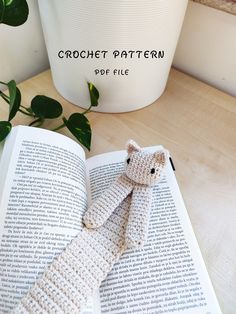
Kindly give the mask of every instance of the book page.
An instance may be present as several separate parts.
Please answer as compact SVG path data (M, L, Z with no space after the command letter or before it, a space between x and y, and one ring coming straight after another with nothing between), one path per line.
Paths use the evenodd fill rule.
M83 149L74 141L60 134L41 129L19 126L12 130L5 143L0 164L0 284L0 313L8 313L16 304L56 255L60 253L71 240L82 229L82 215L87 206L87 201L85 171L85 155Z
M114 267L100 287L100 305L102 314L122 314L141 313L154 314L172 313L195 314L216 314L221 313L216 297L200 252L191 224L170 163L166 168L165 173L160 183L154 187L148 238L147 242L143 249L125 252L120 260ZM90 179L90 199L94 200L104 191L123 170L124 161L127 154L123 152L110 153L90 158L87 162L87 169ZM155 147L148 150L154 151Z

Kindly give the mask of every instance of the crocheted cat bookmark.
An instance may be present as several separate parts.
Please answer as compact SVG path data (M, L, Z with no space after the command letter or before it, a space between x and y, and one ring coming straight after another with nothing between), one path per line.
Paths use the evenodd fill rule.
M139 146L134 142L130 141L127 146L127 151L128 155L126 159L124 172L109 189L98 198L87 211L84 216L84 222L89 228L84 227L59 256L53 260L51 264L23 298L12 313L17 314L52 313L56 314L61 313L66 314L81 313L83 306L91 295L96 291L111 270L113 266L119 259L127 248L141 246L145 241L147 233L152 192L152 186L160 180L167 158L164 151L152 153L148 153L141 150Z
M119 176L109 189L104 192L90 207L84 215L83 220L87 228L98 228L104 224L110 216L128 195L131 195L131 202L129 210L129 216L126 228L126 244L128 248L135 248L143 245L147 236L149 218L152 196L152 188L160 179L167 160L166 152L164 150L151 153L144 151L132 140L130 140L127 145L127 151L128 155L126 160L125 169L125 173Z

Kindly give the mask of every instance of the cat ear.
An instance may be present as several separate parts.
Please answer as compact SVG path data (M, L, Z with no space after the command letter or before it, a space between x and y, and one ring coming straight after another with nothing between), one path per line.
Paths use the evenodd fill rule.
M158 164L159 165L163 167L165 166L167 159L166 153L163 151L158 151L154 153L154 157L156 161Z
M126 146L127 153L130 154L134 152L137 152L141 150L141 149L135 141L131 140L129 140Z

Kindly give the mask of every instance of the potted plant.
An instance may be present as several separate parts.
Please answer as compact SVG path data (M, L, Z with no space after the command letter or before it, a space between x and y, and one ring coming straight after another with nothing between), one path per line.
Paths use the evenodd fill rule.
M18 112L26 115L32 119L29 124L29 126L34 126L38 127L43 125L46 120L51 119L58 119L58 126L52 130L55 131L59 130L65 127L72 133L77 140L89 150L91 145L91 137L92 133L89 121L85 115L90 112L91 108L98 105L99 93L95 86L91 82L87 82L87 91L90 102L89 107L84 111L80 113L76 112L67 117L63 116L63 109L60 103L56 100L43 95L38 95L33 98L29 106L26 106L21 103L21 93L14 80L10 80L9 82L4 82L0 81L0 85L7 89L3 91L0 88L0 99L3 99L8 106L9 111L7 120L0 121L0 143L5 139L11 130L12 126L12 121ZM28 17L29 11L28 5L26 0L0 0L0 24L5 24L11 26L19 26L25 23Z
M39 7L54 83L60 94L70 101L85 108L89 105L89 99L83 91L86 87L86 81L92 81L102 91L99 105L94 110L105 112L123 112L138 109L150 104L158 98L164 91L186 9L188 0L118 0L114 1L100 0L78 0L74 1L62 0L39 0Z

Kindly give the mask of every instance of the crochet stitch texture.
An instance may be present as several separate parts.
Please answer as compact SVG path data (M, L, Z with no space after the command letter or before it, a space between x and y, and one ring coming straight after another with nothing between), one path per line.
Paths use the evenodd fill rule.
M88 297L96 291L113 266L127 248L138 247L144 244L147 234L152 190L152 186L160 180L163 169L166 163L166 156L165 152L156 152L152 154L142 151L138 145L134 142L130 141L127 147L128 156L126 162L125 171L91 206L84 215L84 222L86 226L77 236L53 262L23 298L18 305L11 313L17 314L38 313L80 313L82 307L86 302Z

